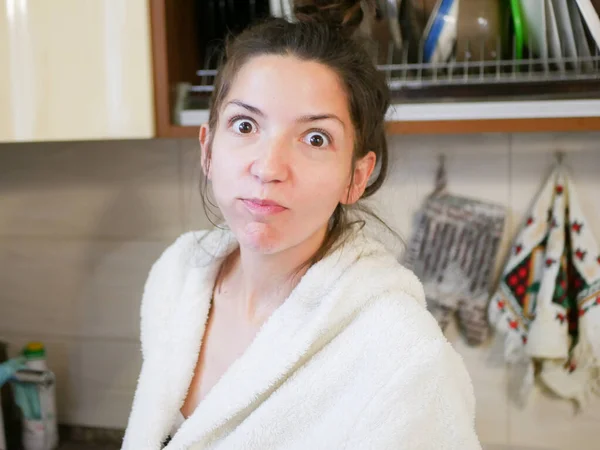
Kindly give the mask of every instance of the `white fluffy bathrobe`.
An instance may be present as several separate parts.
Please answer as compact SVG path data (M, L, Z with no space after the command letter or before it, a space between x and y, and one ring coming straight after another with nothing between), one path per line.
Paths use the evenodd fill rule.
M286 449L395 449L468 450L481 448L474 429L474 397L471 383L462 361L443 336L437 324L425 308L422 287L413 274L404 268L378 243L358 232L345 245L309 269L289 297L265 323L247 350L228 370L173 437L166 449ZM191 382L206 324L214 282L221 262L237 245L231 232L218 230L209 233L197 231L183 234L153 265L146 283L141 308L141 337L143 364L122 448L128 450L158 450L171 430Z

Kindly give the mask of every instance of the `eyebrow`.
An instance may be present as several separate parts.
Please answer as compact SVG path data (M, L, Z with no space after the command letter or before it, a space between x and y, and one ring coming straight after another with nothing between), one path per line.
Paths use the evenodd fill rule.
M301 123L305 123L323 120L332 119L338 121L342 126L345 130L345 125L343 121L336 115L332 114L317 114L315 115L305 115L298 118L297 122ZM230 104L236 105L245 109L261 117L266 117L266 115L258 108L245 103L239 100L230 100L226 106Z
M241 107L253 113L262 117L265 117L265 114L259 109L255 107L238 100L233 100L228 102L226 106L230 105L228 104L233 104Z
M297 118L297 122L304 123L323 120L330 119L332 119L338 121L342 126L345 130L345 125L343 121L337 116L333 114L321 114L319 115L309 115L301 116L298 120Z

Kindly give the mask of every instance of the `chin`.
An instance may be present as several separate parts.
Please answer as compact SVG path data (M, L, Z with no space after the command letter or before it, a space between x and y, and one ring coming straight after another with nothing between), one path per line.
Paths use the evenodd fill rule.
M272 254L282 250L284 246L282 233L275 227L271 224L262 222L250 222L243 225L236 230L236 236L240 245L251 251L266 254Z
M225 220L229 225L241 247L250 251L265 254L273 254L282 250L286 247L284 243L289 237L289 234L284 231L290 227L285 225L286 220L281 220L281 218L268 218L262 219L249 214L242 205L238 202L233 208L221 209L224 215Z

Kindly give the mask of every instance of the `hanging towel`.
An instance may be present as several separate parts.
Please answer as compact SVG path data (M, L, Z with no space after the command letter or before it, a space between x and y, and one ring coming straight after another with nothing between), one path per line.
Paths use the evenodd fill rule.
M423 282L428 309L436 319L443 331L456 314L461 332L469 345L480 345L489 334L486 312L491 286L491 277L504 227L505 210L502 206L481 201L443 193L430 196L415 217L414 232L411 238L406 263Z
M445 165L445 157L441 155L435 178L435 188L415 216L413 231L405 259L405 265L413 270L423 283L428 309L444 331L453 315L457 315L459 326L468 344L473 345L481 344L489 334L486 312L490 290L491 277L504 227L506 213L504 206L449 194L447 190L448 181Z
M444 331L453 316L457 315L459 327L469 345L480 345L489 334L486 312L490 290L491 277L505 222L505 208L499 205L449 194L447 187L448 181L444 155L440 155L439 164L435 177L435 187L414 218L413 231L404 262L407 267L411 268L423 283L428 309Z
M526 367L520 386L519 396L526 401L536 377L558 396L573 400L582 408L594 392L600 393L600 252L583 215L574 186L560 165L553 172L537 197L516 239L497 291L493 296L488 308L489 321L500 335L504 336L505 361Z

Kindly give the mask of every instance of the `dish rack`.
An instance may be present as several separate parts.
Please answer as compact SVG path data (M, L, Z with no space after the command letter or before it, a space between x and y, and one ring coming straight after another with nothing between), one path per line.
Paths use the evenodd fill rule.
M387 64L379 64L378 68L385 74L390 89L395 97L410 97L416 95L426 97L435 96L443 91L451 98L478 97L502 97L511 99L517 96L555 98L567 95L572 98L579 93L585 97L596 96L600 97L600 48L594 48L591 56L572 58L567 57L542 59L530 56L519 60L515 57L507 58L498 57L492 60L469 60L467 53L460 60L454 55L446 62L423 62L423 43L418 50L418 62L408 62L409 49L408 45L398 51L390 43ZM505 54L499 43L495 54L500 55ZM483 47L483 42L474 44Z
M470 61L466 58L459 62L454 55L448 62L435 63L423 63L423 45L419 50L419 63L408 62L409 49L407 45L397 50L391 41L387 53L388 64L377 64L378 69L384 73L394 98L424 99L430 102L432 98L439 99L470 99L495 97L513 99L517 97L553 99L557 98L600 97L600 48L595 48L592 56L575 58L551 58L503 59L499 57L493 60ZM197 71L197 83L181 83L178 88L179 110L207 109L217 70L213 65L218 58L206 59L207 66ZM502 56L502 50L499 45L497 54Z
M408 62L408 46L397 52L391 45L388 52L389 58L388 64L378 66L379 70L385 72L391 90L400 90L407 87L417 88L439 85L471 85L509 83L553 82L568 81L596 80L600 79L600 49L595 47L593 56L587 57L569 58L565 57L544 59L531 57L524 59L504 59L469 61L467 55L458 62L454 56L449 62L433 63L423 63L423 45L419 50L419 62L415 63ZM393 63L400 52L401 63ZM497 49L498 56L503 53L500 44Z
M494 59L471 60L470 54L484 54L485 42L468 42L462 47L467 49L464 54L457 55L455 46L450 58L443 62L426 62L424 56L425 38L416 45L406 40L399 46L394 39L384 42L367 39L366 46L379 70L384 73L394 102L408 101L412 103L426 102L431 103L454 101L488 101L586 99L600 99L600 48L590 42L590 56L551 58L541 58L525 53L524 57L518 59L516 47L511 49L502 48L502 42L508 42L498 35ZM206 45L201 67L192 83L186 82L177 84L174 114L174 122L182 124L187 121L181 118L189 111L201 111L205 120L222 50L220 43ZM532 42L524 42L526 48L532 48ZM201 118L195 117L191 123L196 123Z

